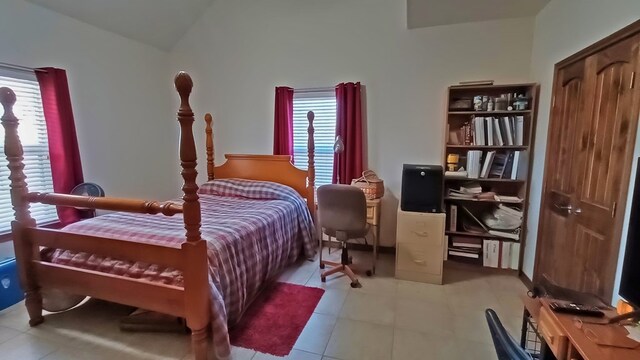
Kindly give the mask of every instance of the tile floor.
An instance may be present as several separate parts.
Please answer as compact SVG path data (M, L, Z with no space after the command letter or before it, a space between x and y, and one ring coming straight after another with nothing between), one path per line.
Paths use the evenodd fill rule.
M378 264L377 275L371 278L361 277L362 288L351 289L347 278L339 274L324 283L320 281L318 262L301 261L288 269L281 275L280 281L324 288L326 292L288 358L292 360L319 360L384 359L405 360L418 359L439 360L496 359L483 311L489 307L494 309L514 336L519 333L522 307L518 295L526 291L525 286L514 276L480 274L456 269L445 269L445 285L439 286L393 279L393 256L382 254ZM175 334L123 333L118 330L118 319L128 313L128 307L92 300L68 312L47 315L45 323L35 328L29 328L27 314L22 303L0 312L0 359L45 360L78 359L190 359L188 335ZM272 356L241 348L233 348L233 360L255 360L278 359ZM369 264L370 254L354 252L354 264ZM331 258L339 254L334 250Z

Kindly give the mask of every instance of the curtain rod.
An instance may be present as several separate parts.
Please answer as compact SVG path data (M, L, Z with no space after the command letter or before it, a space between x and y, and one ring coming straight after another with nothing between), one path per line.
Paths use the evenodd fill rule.
M3 67L10 68L16 70L24 71L29 72L47 72L44 70L17 65L1 62L0 61L0 66Z

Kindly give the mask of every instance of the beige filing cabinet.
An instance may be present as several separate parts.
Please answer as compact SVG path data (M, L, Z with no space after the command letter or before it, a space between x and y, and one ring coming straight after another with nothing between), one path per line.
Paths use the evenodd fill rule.
M396 265L395 278L435 284L442 284L444 246L446 246L444 239L445 213L432 213L406 212L398 208L397 223L396 252Z

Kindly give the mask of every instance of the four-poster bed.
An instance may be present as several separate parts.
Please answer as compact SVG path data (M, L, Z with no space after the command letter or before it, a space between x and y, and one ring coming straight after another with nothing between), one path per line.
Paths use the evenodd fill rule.
M31 326L43 323L41 290L51 288L102 299L185 318L191 333L192 350L197 360L207 359L208 350L208 331L213 325L214 345L226 349L216 354L221 357L228 356L228 338L216 338L216 330L226 332L227 315L237 319L250 299L236 297L255 295L261 284L287 261L304 251L307 256L314 250L312 215L314 211L313 113L309 112L309 170L305 171L293 167L289 156L247 155L226 155L227 161L220 166L214 166L213 136L210 114L206 116L207 173L210 181L201 188L196 184L196 150L192 127L194 115L188 102L193 83L188 74L181 72L175 77L175 86L181 101L177 116L180 126L180 158L184 183L182 202L161 202L115 198L98 198L49 193L29 193L24 173L23 151L18 134L18 120L11 110L17 98L9 88L0 88L0 98L4 111L1 121L5 129L5 151L10 171L11 200L15 214L12 231L19 273ZM117 211L111 214L73 224L62 230L38 228L29 211L29 204L37 202L58 206L68 206ZM233 221L247 223L258 220L262 233L239 227ZM265 226L269 214L290 214L282 218L271 216L278 226ZM42 248L55 249L56 256L45 258ZM122 273L122 263L140 273ZM266 230L287 227L288 235ZM97 259L104 262L97 265L80 261ZM275 257L259 251L281 251ZM236 209L244 209L237 214L229 220L229 214ZM159 276L166 273L178 275L176 279ZM153 232L153 223L163 231L159 234ZM140 264L154 264L140 272ZM237 272L246 272L240 277L228 276ZM280 259L277 263L267 261L273 257ZM106 262L113 268L100 268ZM137 224L145 229L132 230Z

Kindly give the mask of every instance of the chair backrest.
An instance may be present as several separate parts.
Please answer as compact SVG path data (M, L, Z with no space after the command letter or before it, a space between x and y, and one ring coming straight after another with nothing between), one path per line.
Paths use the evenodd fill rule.
M490 309L486 309L485 313L488 325L494 344L497 355L499 360L531 360L532 356L528 352L521 348L519 344L512 338L502 324L494 310Z
M366 199L362 190L354 186L346 185L331 184L320 186L317 191L318 205L318 213L319 223L322 228L331 229L335 231L343 231L347 232L354 231L360 231L366 228Z

